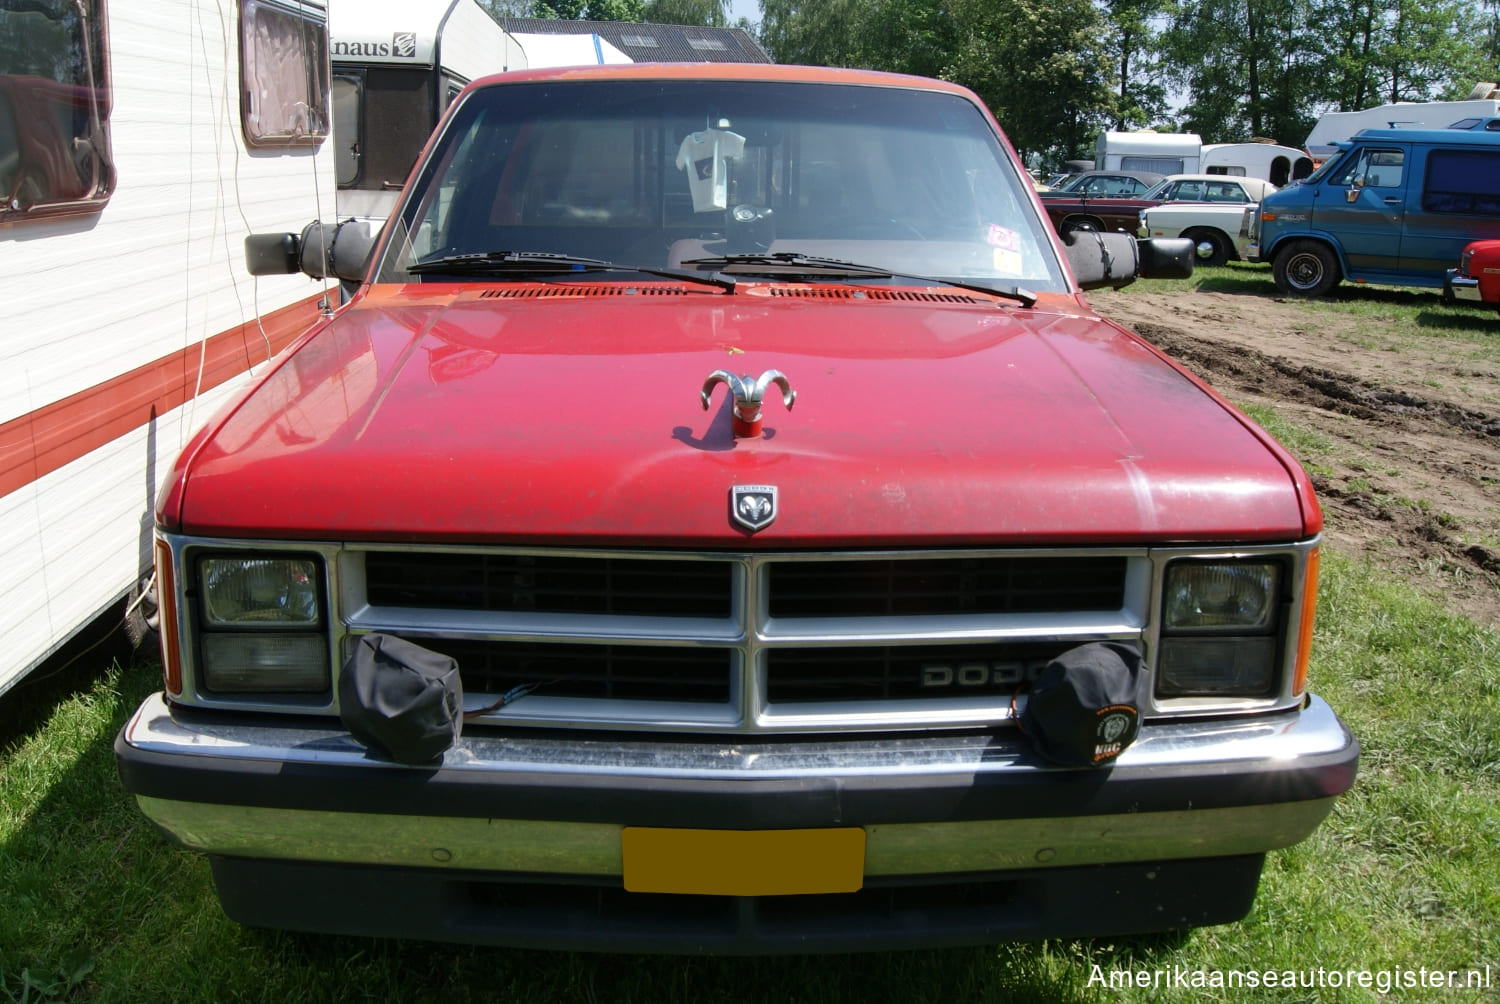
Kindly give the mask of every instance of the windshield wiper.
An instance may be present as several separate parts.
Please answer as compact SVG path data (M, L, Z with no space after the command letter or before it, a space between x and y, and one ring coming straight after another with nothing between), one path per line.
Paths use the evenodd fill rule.
M688 266L698 265L719 267L725 275L742 274L782 276L862 278L895 278L913 280L928 284L949 286L1014 300L1028 307L1033 306L1037 298L1031 291L1019 287L997 288L981 283L904 273L883 267L792 252L746 253L684 260L682 264Z
M734 278L716 272L706 273L684 269L674 269L614 263L606 260L560 253L507 250L446 255L420 260L406 267L406 271L413 274L470 274L522 276L527 275L565 275L606 272L630 272L678 279L733 291L736 285Z

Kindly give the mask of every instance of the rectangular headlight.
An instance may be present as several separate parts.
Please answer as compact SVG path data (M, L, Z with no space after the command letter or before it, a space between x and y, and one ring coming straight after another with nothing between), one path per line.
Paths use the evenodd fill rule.
M1156 662L1156 692L1159 697L1267 697L1276 690L1282 616L1282 566L1281 562L1229 560L1181 560L1169 565L1164 576L1161 629Z
M1275 639L1270 637L1240 638L1196 637L1166 639L1161 643L1157 665L1157 693L1161 696L1267 696L1272 692L1274 680Z
M326 691L330 684L327 642L321 634L270 632L216 632L205 634L202 645L202 676L204 685L210 690L222 693L314 693Z
M321 581L316 560L304 557L212 556L199 561L203 619L209 627L316 627L320 622Z
M1169 632L1266 632L1273 626L1277 609L1280 566L1275 563L1180 561L1167 568L1163 602L1163 630Z

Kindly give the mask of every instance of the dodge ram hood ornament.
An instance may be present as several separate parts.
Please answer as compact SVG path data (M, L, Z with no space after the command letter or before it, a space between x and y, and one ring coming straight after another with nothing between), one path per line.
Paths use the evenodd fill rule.
M762 406L764 395L770 384L775 384L781 389L784 406L790 411L796 399L796 392L792 390L788 379L778 370L772 369L765 372L756 380L747 375L737 376L725 370L715 370L705 380L700 395L704 411L709 409L712 391L715 384L721 382L726 384L733 396L733 433L736 437L751 438L760 436L762 428Z
M731 514L734 521L752 532L762 529L773 521L777 513L777 487L768 485L732 486L730 493Z

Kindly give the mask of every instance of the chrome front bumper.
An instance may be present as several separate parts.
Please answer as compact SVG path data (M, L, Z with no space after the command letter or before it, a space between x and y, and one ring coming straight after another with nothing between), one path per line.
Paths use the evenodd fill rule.
M1483 302L1479 286L1479 281L1475 278L1459 274L1457 269L1448 269L1445 274L1444 291L1447 298L1460 301L1478 303Z
M221 857L605 878L622 875L622 834L626 826L753 830L856 826L865 830L865 876L934 875L1255 854L1297 843L1311 833L1355 776L1358 744L1324 702L1312 697L1303 710L1245 719L1150 724L1109 771L1045 766L1010 725L991 732L756 742L507 734L496 730L466 735L431 769L405 767L374 759L341 729L301 719L263 720L171 708L159 695L145 702L115 742L122 779L149 817L184 846Z

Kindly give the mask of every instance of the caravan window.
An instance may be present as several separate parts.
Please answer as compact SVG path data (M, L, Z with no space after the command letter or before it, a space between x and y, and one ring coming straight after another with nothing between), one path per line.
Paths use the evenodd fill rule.
M329 58L327 25L321 11L299 10L260 0L243 0L241 8L241 108L245 141L251 147L320 145L329 132Z
M102 0L81 3L0 5L0 38L16 44L0 44L0 223L43 216L95 211L106 203L116 181L109 136L110 90L105 13Z

